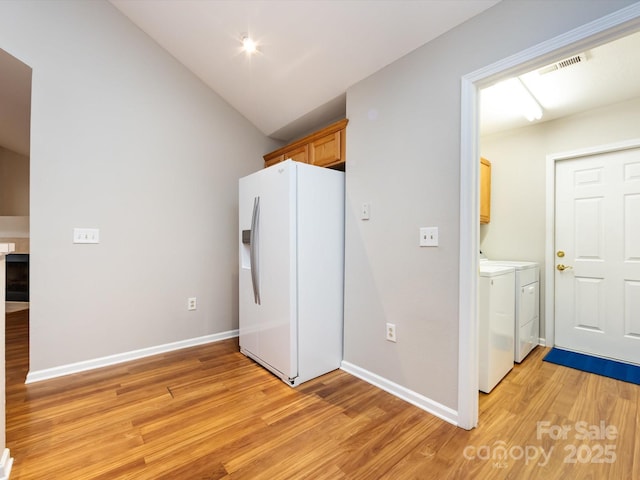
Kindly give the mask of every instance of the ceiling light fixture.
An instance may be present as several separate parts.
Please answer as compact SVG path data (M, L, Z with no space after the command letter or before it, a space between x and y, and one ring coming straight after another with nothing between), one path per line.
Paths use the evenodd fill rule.
M492 110L507 112L517 112L522 115L530 122L541 119L543 112L542 108L538 102L520 79L516 77L498 83L483 90L483 100Z
M242 46L243 49L246 53L251 54L256 52L257 50L257 46L256 42L247 35L243 35L241 38Z
M528 121L532 122L532 121L541 119L543 114L542 108L536 99L526 87L519 77L517 80L519 87L517 87L520 93L518 95L518 104L523 114Z

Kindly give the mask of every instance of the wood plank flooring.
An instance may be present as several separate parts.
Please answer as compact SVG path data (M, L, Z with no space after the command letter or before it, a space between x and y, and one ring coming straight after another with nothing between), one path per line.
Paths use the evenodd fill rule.
M28 365L28 311L7 314L7 444L15 461L10 480L151 479L194 480L217 479L560 479L640 479L639 399L640 387L542 362L545 349L539 347L488 395L480 394L480 428L465 432L339 370L292 389L239 353L237 342L232 339L24 386ZM586 429L594 438L580 439ZM601 428L608 429L609 439L602 435Z

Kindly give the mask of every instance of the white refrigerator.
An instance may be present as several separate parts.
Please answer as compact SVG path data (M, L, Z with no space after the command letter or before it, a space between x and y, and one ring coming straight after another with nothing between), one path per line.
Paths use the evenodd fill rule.
M294 386L338 368L342 359L344 259L344 172L287 160L240 179L239 184L239 339L241 352L269 370L288 384Z

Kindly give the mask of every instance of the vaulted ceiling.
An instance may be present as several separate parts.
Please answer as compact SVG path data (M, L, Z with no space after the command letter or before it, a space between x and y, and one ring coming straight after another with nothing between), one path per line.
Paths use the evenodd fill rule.
M497 3L497 0L302 0L298 1L284 0L109 0L144 31L238 110L265 134L287 141L301 132L345 115L345 92L349 87L424 44ZM258 52L250 57L241 51L241 36L249 34L258 44Z
M345 92L349 87L443 33L496 4L497 0L296 0L109 0L113 5L260 129L266 135L286 141L345 115ZM542 75L536 70L521 76L521 80L537 98L543 109L541 122L640 96L640 32L582 53L586 61ZM0 145L25 155L29 154L29 136L31 69L0 49ZM481 127L484 134L530 124L527 120L514 113L497 111L486 101L481 106ZM252 35L259 44L259 51L251 57L241 51L241 36Z

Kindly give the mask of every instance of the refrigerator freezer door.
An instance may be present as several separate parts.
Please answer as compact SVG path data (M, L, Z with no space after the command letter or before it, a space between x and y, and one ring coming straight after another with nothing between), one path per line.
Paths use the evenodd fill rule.
M239 183L239 240L240 258L239 285L240 345L242 351L284 379L296 378L298 370L296 270L296 230L295 226L296 208L296 172L292 162L285 162L241 179ZM250 244L242 243L242 230L252 229ZM256 222L254 207L259 196L259 214ZM259 297L254 293L254 284L258 287ZM258 254L251 255L250 248L255 248Z

